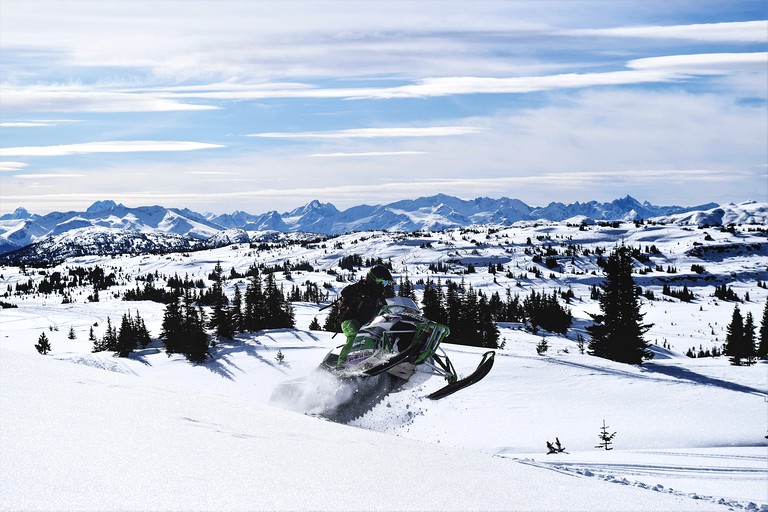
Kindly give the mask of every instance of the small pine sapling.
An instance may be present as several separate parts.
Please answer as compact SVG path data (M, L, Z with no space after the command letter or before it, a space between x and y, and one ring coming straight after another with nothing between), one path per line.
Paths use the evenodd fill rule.
M555 444L551 443L548 440L546 444L548 449L549 450L547 454L551 454L564 453L566 448L562 446L560 440L559 442L559 438L556 437L556 439Z
M285 357L281 350L279 350L275 358L280 365L284 364L284 361Z
M596 445L595 448L603 448L606 450L610 450L613 448L609 446L612 444L612 440L616 434L616 431L608 435L608 428L605 424L605 420L603 420L603 426L601 427L601 431L599 435L600 440L601 440L600 444Z
M49 341L45 333L46 332L42 332L35 347L41 355L45 355L51 350L51 346Z

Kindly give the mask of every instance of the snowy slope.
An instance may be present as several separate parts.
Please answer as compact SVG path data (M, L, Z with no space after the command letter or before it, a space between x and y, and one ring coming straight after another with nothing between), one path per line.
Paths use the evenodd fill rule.
M392 261L396 276L464 281L487 293L511 289L513 293L572 288L574 325L568 337L527 333L514 324L501 325L502 348L492 373L475 386L435 403L422 397L443 384L424 372L348 427L269 406L270 393L278 383L307 375L340 338L307 329L312 318L325 319L317 304L296 303L297 329L248 333L218 344L209 363L195 367L179 356L167 357L159 341L125 359L90 351L89 328L102 336L108 316L115 325L126 311L140 311L154 337L159 333L164 306L150 302L124 302L105 292L101 302L86 303L89 288L71 290L73 304L61 304L61 296L13 296L3 299L19 306L0 311L0 509L136 509L597 510L768 510L766 428L768 368L764 362L751 367L730 367L726 358L689 359L681 354L690 347L709 349L722 343L734 304L712 298L714 286L726 283L750 301L738 304L759 322L768 292L755 283L768 281L765 234L746 225L735 232L674 226L573 227L539 223L538 227L456 230L409 235L369 232L292 245L276 239L272 248L256 251L245 244L175 256L74 257L56 268L103 266L121 278L155 273L205 279L216 263L243 271L255 262L274 265L286 260L310 262L317 270L277 276L286 288L309 281L330 285L331 298L348 282L329 275L342 255L357 254ZM638 368L580 354L576 338L598 306L589 299L589 287L600 279L594 249L609 249L621 240L632 246L657 246L649 265L675 266L678 273L651 272L635 278L658 299L642 301L656 358ZM561 257L562 270L537 278L525 270L534 264L525 250L532 244L589 248L590 256ZM469 373L480 359L480 349L445 345L459 373ZM664 284L686 285L698 296L691 304L660 296ZM0 290L42 276L0 267ZM594 449L603 420L617 433L612 451ZM42 331L51 339L53 353L40 357L32 347ZM568 454L546 455L546 441L562 440ZM487 273L488 262L502 263L513 276ZM437 275L428 271L429 263L445 262L450 270ZM551 346L547 354L537 355L535 348L544 336ZM689 270L693 262L707 267L703 275ZM478 265L476 274L464 273L469 262ZM285 355L284 365L275 360L278 350ZM232 293L237 280L228 281L227 292ZM711 246L700 258L691 253ZM127 280L115 290L136 286ZM66 338L70 326L77 339Z

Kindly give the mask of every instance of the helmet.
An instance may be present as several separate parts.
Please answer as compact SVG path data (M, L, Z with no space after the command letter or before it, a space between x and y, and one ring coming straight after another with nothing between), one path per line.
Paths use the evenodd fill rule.
M388 283L394 281L390 272L385 266L381 265L374 265L368 272L366 278L371 281L373 281L385 287Z

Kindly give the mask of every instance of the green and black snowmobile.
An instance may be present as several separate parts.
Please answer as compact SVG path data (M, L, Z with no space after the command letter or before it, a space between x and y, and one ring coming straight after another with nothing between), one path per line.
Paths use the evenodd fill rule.
M412 299L403 297L388 298L375 318L357 332L344 366L339 369L337 363L343 344L329 352L320 365L310 376L281 384L274 390L271 401L286 408L319 415L334 421L348 422L364 414L385 397L408 381L417 369L441 376L447 380L446 385L426 397L434 400L441 399L478 382L489 373L493 365L495 352L486 352L474 372L461 379L440 344L450 333L448 326L426 319Z

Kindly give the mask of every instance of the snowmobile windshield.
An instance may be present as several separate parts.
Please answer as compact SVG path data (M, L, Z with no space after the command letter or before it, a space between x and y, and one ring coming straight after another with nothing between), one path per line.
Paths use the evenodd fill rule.
M386 305L383 309L387 312L395 314L408 313L417 315L421 315L421 311L416 303L411 298L396 296L398 297L388 298L386 300Z

